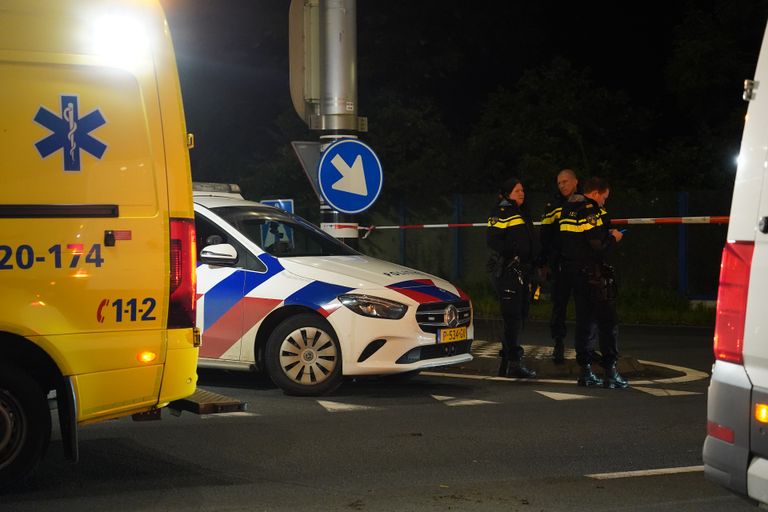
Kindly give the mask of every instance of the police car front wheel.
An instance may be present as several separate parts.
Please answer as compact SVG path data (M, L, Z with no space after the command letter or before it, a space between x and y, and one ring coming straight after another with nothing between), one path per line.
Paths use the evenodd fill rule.
M265 353L267 370L273 382L287 394L294 395L316 396L333 391L341 383L342 367L340 345L332 328L325 320L315 314L302 314L284 320L272 333L268 339Z

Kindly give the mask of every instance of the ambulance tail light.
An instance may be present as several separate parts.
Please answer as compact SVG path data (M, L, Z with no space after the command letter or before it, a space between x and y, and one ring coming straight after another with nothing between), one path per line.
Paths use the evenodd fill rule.
M722 256L716 315L716 322L714 340L714 354L716 359L737 364L743 364L743 347L746 311L750 272L754 246L754 242L736 242L730 241L725 244Z
M193 219L170 219L170 301L168 313L168 328L185 328L194 327L196 308L196 241L195 228Z

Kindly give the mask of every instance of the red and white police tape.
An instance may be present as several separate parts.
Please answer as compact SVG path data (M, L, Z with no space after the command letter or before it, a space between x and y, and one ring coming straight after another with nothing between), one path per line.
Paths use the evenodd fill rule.
M728 216L690 216L688 217L673 217L639 218L611 219L611 225L646 224L726 224L730 221ZM479 227L487 227L487 222L481 223L459 223L437 224L420 224L377 226L359 226L358 229L365 232L362 237L364 239L368 237L371 232L381 230L406 229L456 228ZM535 225L540 225L540 222L534 222Z

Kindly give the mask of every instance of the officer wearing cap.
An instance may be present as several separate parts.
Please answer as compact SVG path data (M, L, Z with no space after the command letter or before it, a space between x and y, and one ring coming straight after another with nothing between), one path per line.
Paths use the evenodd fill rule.
M628 383L618 372L616 367L618 354L617 343L618 328L615 305L617 290L612 268L606 262L607 253L623 238L622 233L609 227L604 206L611 189L605 180L593 176L583 186L584 195L574 194L563 207L560 220L561 254L563 271L567 272L574 285L574 294L576 306L576 338L575 345L578 362L582 369L577 383L582 386L601 386L614 389L628 387ZM605 370L605 380L601 379L594 374L591 367L593 360L589 348L590 329L593 322L597 325L602 359L601 363Z
M534 248L533 224L527 209L524 205L525 194L522 183L516 178L510 178L502 184L497 203L489 216L487 234L487 244L492 251L488 264L488 268L495 291L499 300L504 327L500 355L501 360L498 375L519 378L536 378L536 372L525 367L522 361L524 352L519 342L520 331L528 310L530 295L530 277Z
M546 205L540 228L541 251L538 260L538 264L544 275L551 275L552 283L552 307L550 323L550 331L553 342L553 350L552 354L555 364L564 364L564 339L566 335L566 314L568 302L572 293L572 285L567 273L561 271L560 264L560 249L559 222L563 206L577 192L578 180L574 171L566 168L560 171L557 176L558 195Z

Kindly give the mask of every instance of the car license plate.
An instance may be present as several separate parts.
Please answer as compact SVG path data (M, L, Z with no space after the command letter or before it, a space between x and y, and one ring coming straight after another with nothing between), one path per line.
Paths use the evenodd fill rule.
M467 327L459 327L455 328L451 328L439 329L438 334L438 343L448 343L453 342L462 341L467 339Z

